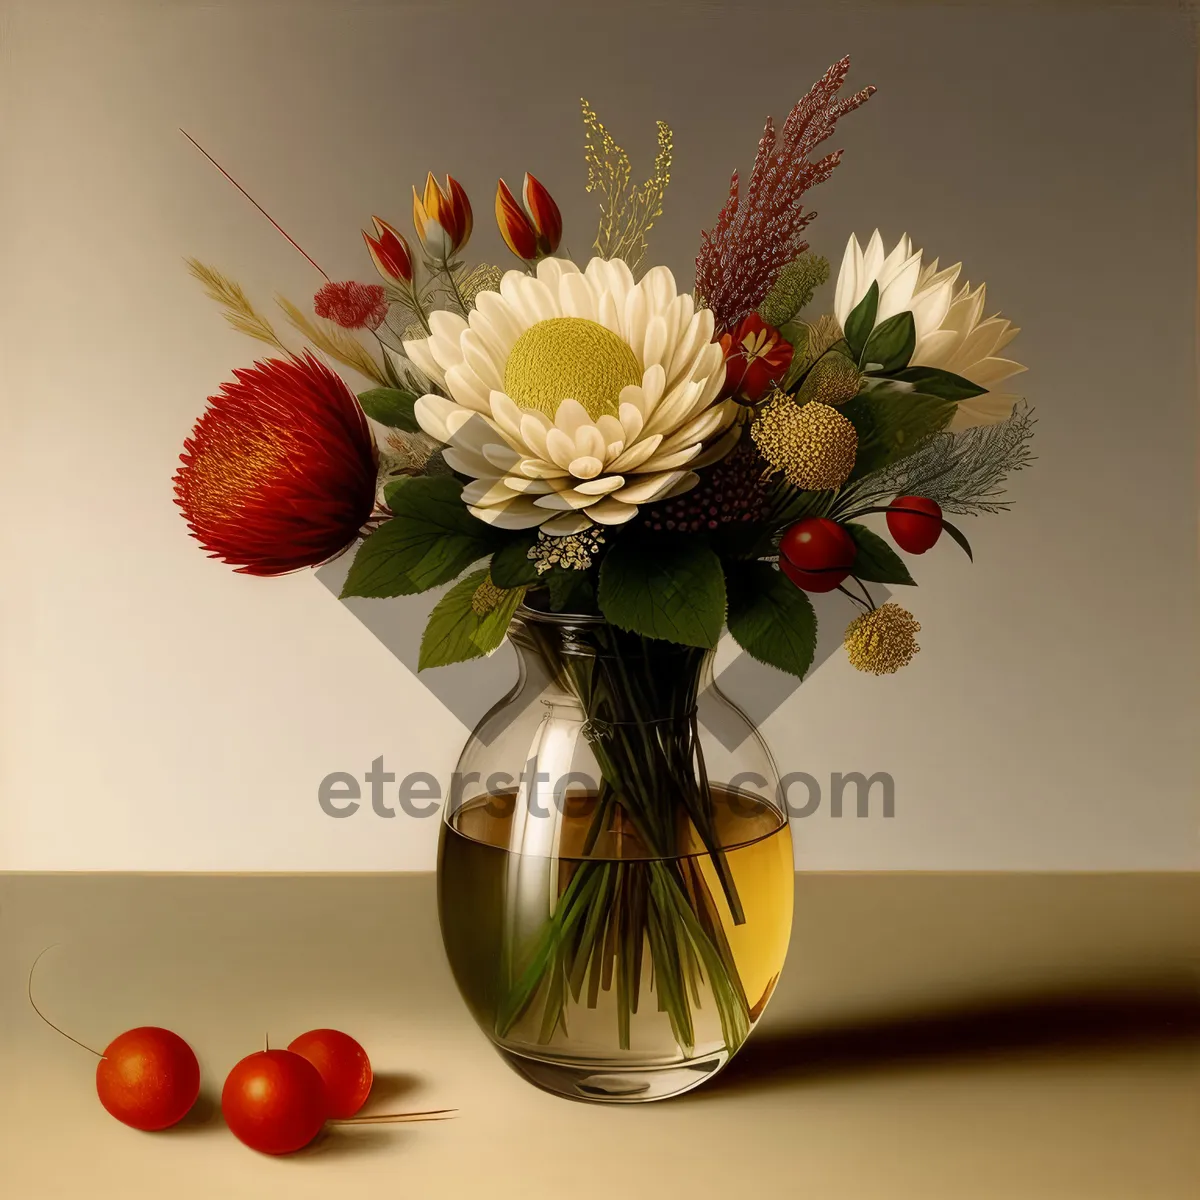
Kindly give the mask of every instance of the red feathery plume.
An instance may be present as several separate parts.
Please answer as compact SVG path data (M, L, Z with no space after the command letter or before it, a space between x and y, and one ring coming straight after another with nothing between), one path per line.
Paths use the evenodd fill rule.
M817 213L803 211L800 198L807 189L829 178L843 153L839 149L813 162L808 156L832 134L838 120L864 103L875 91L873 85L842 99L836 98L849 70L849 55L833 65L792 110L777 137L772 119L768 117L744 200L739 197L739 173L733 172L729 196L712 230L702 232L702 248L696 260L696 289L713 311L718 331L729 328L761 304L783 267L808 247L801 233Z
M290 360L268 360L234 372L237 382L223 384L188 438L174 482L176 499L193 534L209 554L250 575L272 576L315 565L337 554L353 541L374 509L377 467L375 447L368 423L353 394L339 376L310 354Z
M352 281L344 282L327 282L314 296L314 310L317 316L331 320L345 329L377 329L387 316L388 304L384 288L377 284L364 284Z

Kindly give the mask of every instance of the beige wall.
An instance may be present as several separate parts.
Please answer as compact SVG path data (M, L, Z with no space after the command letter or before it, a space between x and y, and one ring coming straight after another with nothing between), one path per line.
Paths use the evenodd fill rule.
M338 869L429 867L437 821L324 818L315 801L317 781L332 769L360 773L381 753L391 769L448 772L465 731L314 577L250 581L206 560L186 536L169 494L175 455L208 394L256 349L225 327L181 267L189 253L227 269L264 303L276 288L300 300L316 286L312 272L176 133L181 124L210 146L335 276L369 273L357 231L374 210L404 220L408 187L428 169L456 171L476 198L479 253L499 257L488 204L495 177L533 169L563 203L569 248L583 254L592 232L575 102L584 93L627 146L649 155L653 116L674 124L678 157L666 216L651 249L687 280L698 229L712 220L732 165L747 166L765 112L781 114L834 57L855 53L854 82L876 82L880 94L838 135L848 154L835 180L815 194L814 246L836 258L850 230L902 233L989 283L989 299L1025 327L1013 350L1031 369L1022 380L1041 417L1036 467L1017 481L1012 515L971 523L975 567L947 547L919 562L922 654L905 674L880 682L858 676L837 656L765 725L785 769L890 771L897 783L894 820L814 817L798 827L801 865L824 868L1175 868L1200 866L1195 758L1195 71L1190 22L1173 4L1128 8L965 5L945 8L703 4L233 4L9 3L1 7L3 120L0 125L1 550L0 868Z

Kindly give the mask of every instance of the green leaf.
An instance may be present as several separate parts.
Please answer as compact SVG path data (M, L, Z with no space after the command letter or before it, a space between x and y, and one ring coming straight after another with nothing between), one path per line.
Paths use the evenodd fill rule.
M593 572L564 568L555 565L541 577L549 592L552 611L559 613L572 613L591 614L596 611L596 595L595 576Z
M863 299L851 312L844 328L844 333L855 361L861 362L863 351L874 327L878 309L879 291L877 282L873 282Z
M809 597L767 562L739 562L726 565L729 592L728 624L730 632L741 648L759 661L800 678L809 670L815 653L817 622Z
M498 647L502 642L513 615L524 594L524 587L507 590L497 605L486 613L477 613L472 606L476 591L490 577L487 568L472 573L452 587L438 602L431 613L422 638L418 666L419 670L482 657Z
M943 518L942 525L943 530L950 535L953 540L962 548L969 558L973 563L973 553L969 542L965 535L955 526Z
M383 492L384 502L390 510L394 510L396 499L401 488L412 481L415 476L398 476L387 483L384 487Z
M528 557L528 551L537 542L537 529L523 531L515 538L506 542L494 552L490 565L491 577L496 585L503 588L512 588L537 584L540 579L535 563Z
M915 366L891 374L891 378L911 384L916 392L956 401L972 398L985 393L987 389L979 386L956 374L936 368Z
M431 478L415 478L396 490L391 501L394 516L370 535L359 548L340 596L344 597L389 597L419 593L456 578L468 565L491 552L498 543L497 531L469 514L461 499L461 484L450 476Z
M906 367L914 352L916 339L915 324L912 313L906 310L884 321L875 328L868 339L862 354L861 362L864 368L875 373L890 373Z
M806 357L810 334L810 327L803 321L790 321L778 327L779 333L793 348L793 362L803 362Z
M857 551L851 573L862 581L915 586L915 582L901 558L882 538L863 525L847 522L843 526L856 543Z
M717 645L725 615L725 583L720 560L710 547L698 538L668 537L644 538L626 536L617 541L605 557L600 570L598 595L601 611L608 621L622 629L679 644L708 648Z
M380 387L363 392L358 395L359 404L368 417L388 427L398 428L411 432L418 432L420 428L414 414L414 406L417 398L415 394L406 390Z
M842 406L840 411L854 424L858 437L858 449L852 481L871 474L917 450L929 437L943 429L950 422L955 410L955 402L911 391L907 386L883 379L867 388L856 397Z

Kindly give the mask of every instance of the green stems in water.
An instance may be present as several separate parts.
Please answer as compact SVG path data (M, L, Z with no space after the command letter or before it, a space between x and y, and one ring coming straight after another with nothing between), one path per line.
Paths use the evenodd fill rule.
M600 991L615 990L619 1039L623 1050L630 1047L630 1020L640 1005L645 951L651 953L652 983L680 1048L687 1053L695 1046L693 1007L701 1003L702 982L713 996L727 1047L736 1049L749 1033L749 1007L713 896L700 866L704 857L710 861L735 925L745 917L715 826L712 795L701 752L696 707L707 651L629 635L594 621L570 632L525 626L560 687L578 702L602 778L580 860L560 863L560 871L571 873L525 961L513 964L497 1017L497 1034L503 1037L540 996L539 1040L545 1044L568 1019L569 1002L596 1005ZM590 857L605 838L618 847L611 856ZM624 837L636 843L637 855L622 855Z

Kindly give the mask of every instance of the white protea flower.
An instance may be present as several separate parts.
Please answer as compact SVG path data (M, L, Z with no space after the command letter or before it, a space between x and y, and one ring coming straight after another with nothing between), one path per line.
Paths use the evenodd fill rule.
M919 341L911 365L934 367L954 373L987 390L984 394L958 402L955 416L948 428L952 431L1000 422L1010 416L1019 398L1016 394L992 390L996 385L1027 368L1013 360L998 355L1020 331L999 314L985 317L986 285L981 284L972 291L969 282L963 282L955 294L949 309L938 328ZM922 272L937 273L937 259Z
M737 403L717 400L725 378L724 353L714 340L712 312L696 308L691 295L678 293L671 272L658 266L637 283L624 261L593 258L584 272L568 260L548 258L538 264L536 278L516 269L503 275L499 292L481 292L468 320L444 310L431 315L431 337L404 341L405 352L449 397L428 393L417 400L415 412L422 429L443 444L446 464L473 480L463 488L464 503L481 520L506 528L540 527L550 534L576 533L592 524L617 525L632 519L639 505L677 495L698 482L693 468L721 458L737 440Z
M959 402L950 430L957 430L1007 419L1018 397L991 391L994 385L1026 369L1021 364L997 355L1020 331L998 315L982 318L987 289L982 284L972 292L968 283L956 287L962 263L940 270L937 258L922 266L922 250L914 251L906 233L889 253L885 253L881 236L876 229L864 251L853 234L849 240L838 279L835 297L835 314L842 327L875 281L880 289L876 325L905 310L912 312L917 340L910 365L936 367L961 376L989 391L983 395Z

